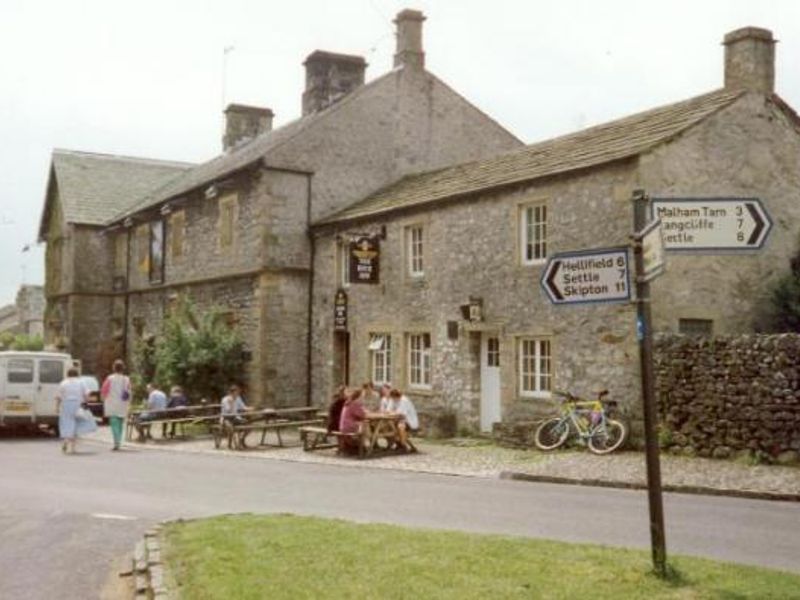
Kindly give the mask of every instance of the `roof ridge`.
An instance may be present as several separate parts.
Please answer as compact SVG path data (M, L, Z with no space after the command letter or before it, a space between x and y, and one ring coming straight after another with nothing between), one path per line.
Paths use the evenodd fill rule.
M114 160L122 162L136 162L142 164L156 164L162 166L184 166L188 168L196 166L198 163L185 161L181 161L124 155L85 151L60 148L55 148L51 151L53 155L62 155L88 157L104 160Z
M193 165L186 173L178 175L142 197L142 202L117 214L105 223L109 225L126 217L181 195L242 168L247 165L257 161L263 159L266 152L273 152L291 141L327 116L333 114L362 94L366 90L397 73L401 69L395 68L364 84L359 86L330 105L319 111L307 115L303 115L286 123L280 127L260 134L247 142L233 148L231 152L220 154L207 161ZM195 170L244 152L248 149L258 153L252 159L241 164L237 163L217 174L203 178L201 183L194 183L189 187L162 197L160 192L166 189L180 177L187 176ZM292 132L284 139L278 140L274 146L269 147L262 151L254 150L254 146L259 140L264 141L271 136L281 132L292 126L297 126L305 120L305 125ZM153 202L143 202L151 198Z
M441 169L408 175L378 190L360 201L332 214L317 220L313 225L322 225L335 222L369 217L399 209L422 205L431 202L504 186L513 185L547 176L595 166L641 154L654 146L667 142L729 105L744 94L744 90L730 90L720 88L690 98L659 106L505 152L491 157L453 165ZM406 202L391 203L390 198L406 193ZM586 141L586 147L568 148L572 141ZM572 162L563 160L556 161L564 153L573 158ZM448 182L448 175L460 179L459 183ZM631 141L631 129L636 135Z

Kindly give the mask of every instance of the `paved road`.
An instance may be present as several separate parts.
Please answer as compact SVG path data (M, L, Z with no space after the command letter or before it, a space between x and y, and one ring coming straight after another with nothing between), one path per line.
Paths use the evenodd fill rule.
M420 527L456 529L645 548L649 546L646 497L643 492L528 483L260 460L256 458L129 450L113 453L101 444L85 444L81 455L61 456L56 439L0 439L0 598L96 598L113 560L130 551L145 529L161 519L239 512L284 512L342 518L364 522L389 522ZM668 551L800 571L800 504L682 495L666 495Z

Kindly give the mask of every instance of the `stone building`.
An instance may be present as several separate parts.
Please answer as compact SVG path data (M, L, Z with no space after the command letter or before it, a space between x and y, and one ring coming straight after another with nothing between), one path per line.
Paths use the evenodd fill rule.
M423 14L408 9L397 14L397 44L393 70L365 84L366 63L362 57L316 50L305 59L306 85L302 95L302 117L274 131L272 110L236 104L227 108L223 154L195 167L157 163L173 170L131 200L127 190L106 189L101 212L97 202L81 204L79 189L69 196L61 187L58 153L54 155L53 173L40 235L47 242L48 338L58 340L87 364L102 369L99 349L112 340L117 351L130 353L134 340L156 333L167 310L179 296L191 297L198 307L221 307L243 336L248 350L250 395L254 402L280 406L309 402L311 269L314 250L308 234L310 222L338 211L406 175L487 157L521 146L519 140L425 69L422 42ZM81 218L62 214L80 204Z
M113 250L109 237L103 234L106 221L133 204L144 194L161 185L190 166L189 164L58 149L53 151L38 239L46 243L44 292L46 300L44 322L45 345L67 351L81 359L85 372L99 374L108 367L110 357L120 356L123 351L124 299L119 296L120 282L113 279Z
M43 286L38 285L22 284L19 289L16 296L15 303L0 308L0 333L7 332L32 336L43 336L44 332L43 324L45 305Z
M635 308L630 302L553 306L539 283L548 257L557 252L628 245L632 227L631 193L641 188L654 197L713 198L759 198L776 224L763 247L749 252L669 254L666 273L653 282L652 309L657 330L742 333L757 329L769 283L785 271L795 244L800 213L800 118L774 91L774 43L770 31L747 27L725 36L724 87L709 93L487 159L402 178L357 203L313 224L312 388L314 397L325 397L338 382L389 381L407 391L422 411L457 414L461 425L488 431L496 422L532 418L548 407L552 389L569 389L588 395L606 387L632 411L640 394ZM362 266L366 283L358 283L351 270ZM371 269L378 269L377 282L369 277Z

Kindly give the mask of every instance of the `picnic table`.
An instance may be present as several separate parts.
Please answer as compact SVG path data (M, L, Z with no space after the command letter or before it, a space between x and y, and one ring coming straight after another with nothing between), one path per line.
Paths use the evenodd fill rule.
M158 411L150 411L143 409L129 412L126 421L126 438L129 442L133 436L133 432L137 430L138 436L137 441L145 442L148 437L152 438L150 431L153 425L162 424L162 425L173 424L181 428L181 433L185 435L185 425L202 424L210 427L219 421L219 415L221 408L221 404L201 404L166 409ZM154 413L154 418L142 421L140 416L144 413Z
M309 451L326 448L340 447L339 441L344 437L357 440L359 450L358 454L359 458L366 458L388 452L398 447L399 439L399 424L403 419L402 415L396 413L376 412L367 411L359 432L345 433L338 431L330 431L322 427L306 426L299 428L304 450ZM410 452L418 452L411 440L407 439ZM332 436L337 439L337 443L331 443L328 438Z
M223 440L227 440L228 448L242 450L248 448L247 438L252 433L261 433L259 446L276 445L280 447L284 446L282 433L285 429L319 425L324 422L324 418L320 416L320 409L311 405L304 407L289 407L279 408L271 407L247 411L238 414L236 419L225 417L220 417L220 424L213 429L215 447L220 448ZM268 444L266 438L268 431L275 431L277 438L277 444Z

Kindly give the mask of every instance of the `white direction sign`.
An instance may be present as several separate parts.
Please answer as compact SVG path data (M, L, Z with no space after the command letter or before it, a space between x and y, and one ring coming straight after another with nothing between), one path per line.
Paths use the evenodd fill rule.
M643 275L644 281L649 281L662 274L665 268L665 256L661 224L661 220L652 221L640 234L634 236L641 241L643 258Z
M548 260L540 282L551 302L555 304L626 301L630 300L630 273L627 247L610 248L557 253Z
M661 220L664 245L667 250L697 251L722 250L755 250L762 247L772 227L772 221L758 198L716 198L712 199L690 198L652 198L654 218Z

